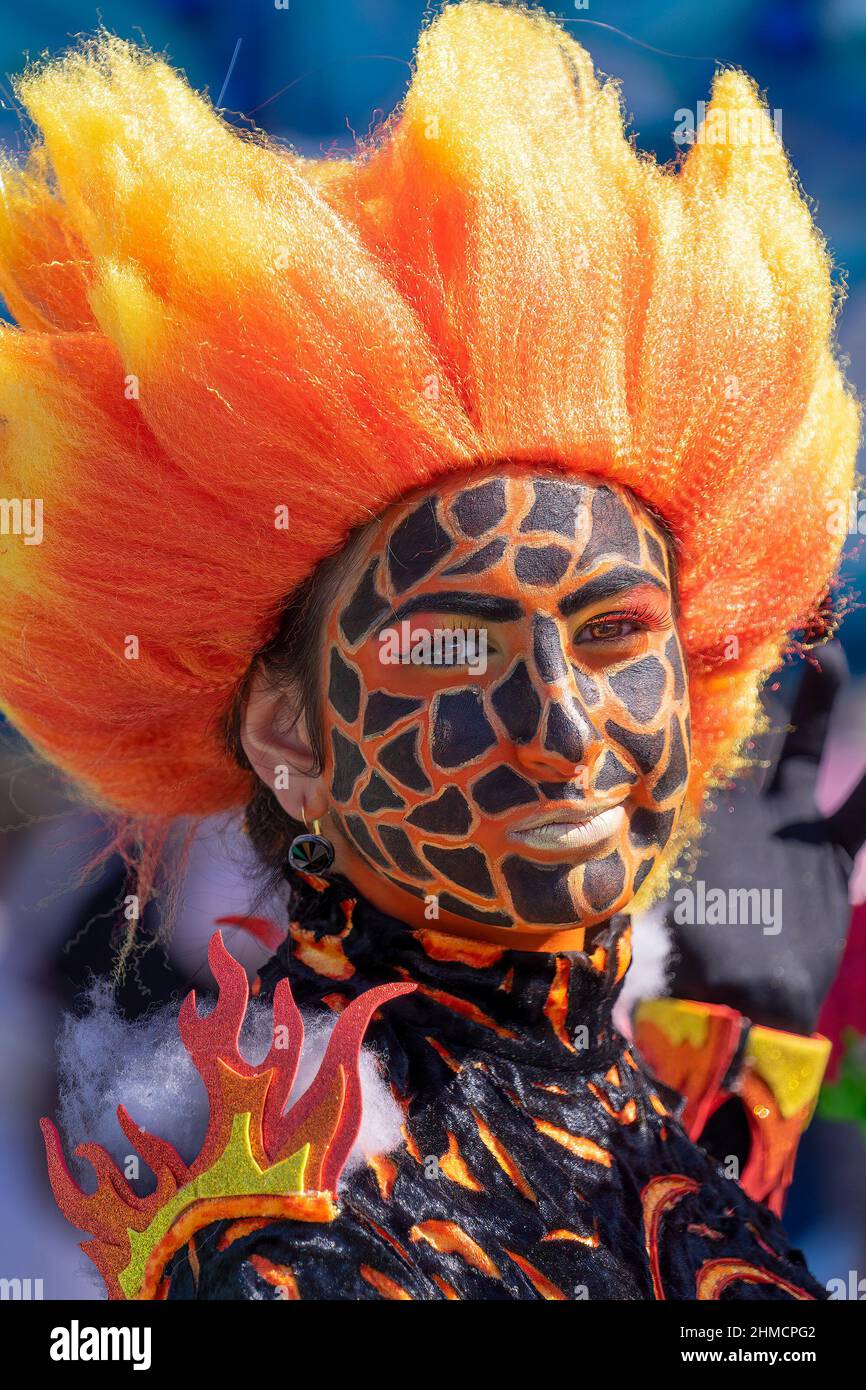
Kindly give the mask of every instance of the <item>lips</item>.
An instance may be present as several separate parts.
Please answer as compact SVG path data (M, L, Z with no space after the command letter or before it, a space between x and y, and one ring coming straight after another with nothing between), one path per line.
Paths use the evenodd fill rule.
M527 817L512 827L512 831L521 833L541 826L559 823L579 823L584 822L605 811L613 809L622 804L622 801L597 801L583 800L557 809Z
M563 808L529 818L509 830L507 838L528 848L562 853L573 859L580 859L608 841L622 830L626 822L626 813L622 803L602 803L582 802L572 808Z

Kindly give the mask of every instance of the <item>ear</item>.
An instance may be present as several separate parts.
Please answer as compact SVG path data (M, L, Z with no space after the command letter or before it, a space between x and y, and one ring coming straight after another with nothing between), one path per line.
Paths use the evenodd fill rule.
M310 743L304 712L295 708L289 695L257 666L254 672L241 722L241 740L244 751L258 777L273 792L284 811L295 820L302 821L305 814L308 824L325 816L328 806L327 790L324 779L315 769L315 757Z

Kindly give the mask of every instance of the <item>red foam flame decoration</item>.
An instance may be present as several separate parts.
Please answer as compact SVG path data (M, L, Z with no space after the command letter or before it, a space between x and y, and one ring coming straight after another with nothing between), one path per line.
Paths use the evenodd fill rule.
M225 915L216 919L214 925L236 927L251 936L272 952L276 952L287 934L285 927L266 917L245 915Z
M188 1167L170 1143L138 1127L121 1104L116 1111L122 1130L157 1176L156 1191L142 1198L136 1194L103 1146L90 1142L79 1145L75 1153L89 1161L97 1176L97 1191L87 1195L68 1171L56 1126L47 1118L41 1121L51 1183L57 1203L69 1221L95 1238L81 1246L100 1270L111 1297L124 1297L117 1278L131 1257L127 1230L143 1231L175 1192L209 1169L225 1148L236 1115L251 1112L250 1144L258 1165L264 1170L310 1144L303 1194L332 1194L360 1129L362 1097L358 1065L363 1036L376 1008L416 987L402 983L374 987L352 1001L338 1017L318 1071L308 1088L287 1113L283 1113L296 1078L304 1037L303 1024L287 979L280 980L273 996L273 1041L266 1057L255 1066L240 1053L239 1040L249 1001L249 985L243 968L228 952L218 931L209 942L208 960L220 990L215 1006L206 1017L198 1015L194 990L185 999L178 1018L179 1034L208 1091L209 1121L201 1151ZM199 1226L216 1219L211 1202L199 1202L201 1220L184 1216L185 1240ZM153 1295L158 1266L150 1270L143 1296ZM293 1215L301 1215L298 1194L284 1199ZM262 1210L274 1215L275 1199L259 1199Z

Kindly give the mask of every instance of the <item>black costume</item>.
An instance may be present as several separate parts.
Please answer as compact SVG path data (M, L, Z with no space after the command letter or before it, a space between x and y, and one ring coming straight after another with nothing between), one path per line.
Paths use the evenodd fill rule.
M300 1298L621 1299L781 1299L826 1297L767 1209L753 1202L683 1132L669 1108L610 1021L630 953L628 922L620 916L596 936L589 951L561 955L506 951L410 929L358 900L348 922L341 904L352 890L339 880L320 894L297 879L289 937L259 977L264 999L287 974L301 1009L351 999L375 983L412 980L418 989L389 1003L367 1031L406 1110L405 1146L351 1174L338 1194L342 1212L329 1226L283 1221L248 1231L224 1221L197 1233L192 1264L187 1250L175 1255L168 1298L283 1298L287 1280Z

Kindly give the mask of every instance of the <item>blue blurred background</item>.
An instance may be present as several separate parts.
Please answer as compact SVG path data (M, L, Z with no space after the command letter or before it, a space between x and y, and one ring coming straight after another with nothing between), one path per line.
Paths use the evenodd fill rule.
M638 145L665 161L675 157L675 113L707 99L716 64L732 64L750 72L782 115L782 135L850 292L838 336L860 394L866 384L866 106L866 0L668 0L662 7L642 0L581 0L545 8L562 18L590 51L600 71L620 78ZM419 27L439 7L403 0L114 0L38 0L29 6L5 7L0 23L0 140L13 151L27 145L8 79L30 58L58 50L99 25L160 50L234 119L247 118L306 153L346 151L401 100ZM109 922L116 880L68 889L99 827L71 811L50 774L21 767L21 749L8 729L0 747L0 831L0 868L0 1219L5 1252L0 1275L43 1277L46 1297L95 1296L70 1232L51 1208L35 1121L53 1106L53 1040L59 1011L91 969L108 969L109 931L91 933L83 956L69 945L81 921ZM866 1276L866 1191L863 1141L853 1128L816 1121L806 1141L786 1222L821 1280ZM220 853L203 843L193 869L197 890L170 959L152 963L145 986L162 995L174 982L200 978L212 916L245 909ZM866 761L866 609L854 610L840 633L855 678L837 708L831 766L825 769L824 799L836 802ZM852 534L844 572L861 593L866 588L863 537ZM862 860L856 896L866 896L866 872ZM860 524L866 537L866 502Z

